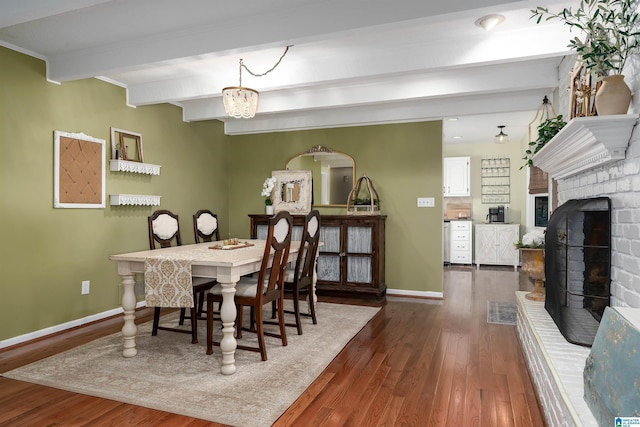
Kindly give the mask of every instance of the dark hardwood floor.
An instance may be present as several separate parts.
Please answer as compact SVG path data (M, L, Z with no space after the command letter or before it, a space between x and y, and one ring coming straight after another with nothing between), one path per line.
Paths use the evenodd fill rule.
M382 301L320 297L325 301L354 304L379 305L383 308L346 347L295 403L280 417L275 426L518 426L543 426L544 422L513 326L486 323L487 301L515 301L515 290L531 290L529 282L507 267L483 267L479 270L464 267L445 267L444 301L386 296ZM164 412L78 394L0 377L0 426L215 426L219 424ZM55 336L0 351L0 373L120 330L123 320L118 317L75 329ZM139 312L143 319L151 320L152 310L144 309Z

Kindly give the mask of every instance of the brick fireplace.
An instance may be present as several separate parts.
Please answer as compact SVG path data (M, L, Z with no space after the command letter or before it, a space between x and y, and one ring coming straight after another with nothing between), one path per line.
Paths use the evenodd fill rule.
M630 310L638 313L640 306L640 131L636 125L638 114L582 119L571 122L555 142L557 147L542 154L542 160L533 162L553 177L556 183L557 203L549 208L552 215L571 200L608 199L610 224L609 279L610 307L607 311L624 312ZM518 292L518 336L548 425L585 426L598 425L596 418L601 419L601 412L592 409L593 399L585 400L585 380L585 364L593 349L568 342L542 304L530 301ZM608 367L618 376L625 373L628 379L630 373L640 372L637 361L632 358L630 366L622 366L617 362ZM624 73L632 78L627 81L631 87L640 87L640 74L630 69ZM560 69L559 76L567 80L572 62L567 60ZM560 90L560 111L568 111L568 96ZM596 319L601 314L597 305L588 308L588 316ZM640 99L635 96L629 112L640 111ZM609 386L625 391L625 398L632 392L608 379ZM590 304L579 298L571 304L584 308ZM639 319L635 324L635 337L622 339L627 342L637 340ZM578 282L584 279L584 274L567 273ZM577 258L583 261L588 255L580 249ZM560 81L560 88L568 87L568 80ZM639 397L637 393L631 396L637 404ZM617 350L618 346L608 346L607 350ZM584 290L584 285L578 285L578 290ZM569 287L576 286L570 282Z

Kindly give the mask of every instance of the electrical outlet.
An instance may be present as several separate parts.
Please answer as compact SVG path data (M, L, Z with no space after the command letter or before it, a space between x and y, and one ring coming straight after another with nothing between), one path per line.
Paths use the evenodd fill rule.
M433 197L429 197L425 198L417 198L417 207L435 207L435 201Z
M86 281L82 281L82 285L81 292L82 295L89 294L90 292L90 281L88 280L84 280Z

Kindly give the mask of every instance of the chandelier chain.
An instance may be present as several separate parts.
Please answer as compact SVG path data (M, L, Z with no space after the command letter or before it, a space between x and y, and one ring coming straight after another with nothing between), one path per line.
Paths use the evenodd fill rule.
M255 73L248 68L243 62L243 59L240 59L240 71L241 73L243 67L248 73L249 73L255 77L261 77L266 75L274 70L281 62L287 53L289 49L293 45L288 45L290 46L286 46L285 51L272 68L263 73Z

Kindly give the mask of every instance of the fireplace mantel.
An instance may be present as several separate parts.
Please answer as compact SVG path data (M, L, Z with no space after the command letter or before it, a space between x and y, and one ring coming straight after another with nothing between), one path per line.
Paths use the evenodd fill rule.
M574 118L533 157L533 164L546 172L554 179L564 178L595 167L614 161L624 159L633 128L638 118L637 114L599 116Z

